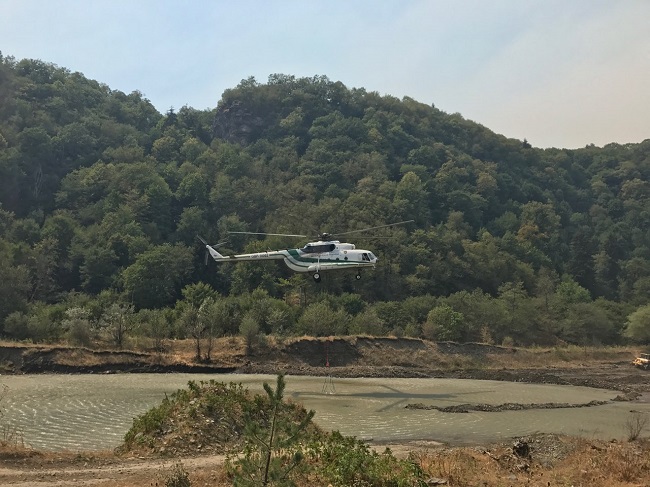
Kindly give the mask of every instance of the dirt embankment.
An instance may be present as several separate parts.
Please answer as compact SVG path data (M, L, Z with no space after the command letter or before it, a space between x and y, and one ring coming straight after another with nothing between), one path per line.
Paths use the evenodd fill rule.
M311 373L322 375L334 370L346 375L354 374L354 367L373 368L383 371L406 369L398 375L417 376L432 368L464 368L473 361L481 361L491 355L514 354L517 349L470 343L462 344L450 342L435 343L417 339L354 337L334 338L305 338L271 342L254 348L253 353L247 355L240 340L235 338L221 339L213 352L209 361L195 362L188 350L188 342L174 342L169 353L156 353L131 351L95 350L79 347L24 345L3 344L0 348L0 362L6 372L23 373L90 373L113 372L227 372L276 367L289 370L293 373Z
M219 373L233 372L235 367L222 366L211 364L206 365L172 361L159 354L129 351L93 350L83 348L36 346L18 346L6 345L0 347L0 363L5 372L20 373L114 373L145 372L158 373L162 372Z
M247 355L245 345L240 338L229 337L216 340L209 361L196 362L193 358L195 351L193 341L171 342L168 353L102 350L56 346L0 345L0 369L5 373L123 373L128 372L259 373L351 377L424 377L477 379L587 386L622 391L621 399L650 396L650 373L630 366L636 351L628 348L589 348L526 349L474 343L436 342L405 338L342 337L276 339L271 337L262 345L255 346L252 353Z

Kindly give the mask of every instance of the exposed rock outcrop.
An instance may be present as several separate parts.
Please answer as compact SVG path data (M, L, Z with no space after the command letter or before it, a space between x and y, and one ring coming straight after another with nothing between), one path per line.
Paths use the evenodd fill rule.
M263 121L261 117L253 115L238 99L231 103L218 108L213 123L213 135L218 138L241 145L247 145L256 131L263 125Z

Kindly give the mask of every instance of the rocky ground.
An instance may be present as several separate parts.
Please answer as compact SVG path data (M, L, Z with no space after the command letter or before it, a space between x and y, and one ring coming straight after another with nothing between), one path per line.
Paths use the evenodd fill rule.
M636 349L586 349L582 348L531 350L476 344L433 343L419 340L347 337L323 339L303 339L271 343L258 347L252 355L246 355L242 343L228 339L216 345L209 363L194 363L191 358L193 343L176 344L166 355L138 352L93 351L58 347L30 347L7 344L0 345L0 367L4 373L75 372L83 373L145 371L236 371L242 373L284 373L302 375L335 375L339 377L448 377L586 386L620 391L618 400L650 403L650 372L631 367ZM450 449L432 442L412 442L389 446L397 455L409 455L428 465L433 479L452 485L650 485L650 454L646 443L615 444L542 434L523 440L529 447L529 455L520 456L513 451L513 443ZM36 452L5 444L0 450L0 484L24 487L101 485L107 487L122 487L164 485L178 459L125 456L117 456L114 452L66 453ZM198 453L182 459L184 469L189 472L193 485L230 485L222 466L225 457L219 454L203 455ZM505 408L537 407L541 405L501 405ZM596 465L593 458L604 458ZM476 469L476 477L469 476Z

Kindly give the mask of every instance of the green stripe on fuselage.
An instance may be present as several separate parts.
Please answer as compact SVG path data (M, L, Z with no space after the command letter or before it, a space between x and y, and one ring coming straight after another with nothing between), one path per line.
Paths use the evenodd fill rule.
M300 262L311 263L317 262L320 260L317 258L309 257L305 257L301 256L298 250L294 249L287 250L289 257L296 261ZM324 259L319 259L322 260Z
M348 266L357 266L371 263L347 260L343 260L339 258L323 257L306 257L300 253L297 249L289 249L285 251L289 254L285 257L292 261L296 265L301 266L310 265L316 263L341 266L341 267Z

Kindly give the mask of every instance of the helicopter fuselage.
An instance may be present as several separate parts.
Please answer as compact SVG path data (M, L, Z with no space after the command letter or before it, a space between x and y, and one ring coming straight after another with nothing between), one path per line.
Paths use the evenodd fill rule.
M371 267L375 267L378 258L369 250L356 249L354 244L335 241L319 241L307 243L303 248L260 252L227 256L222 255L209 245L205 246L215 261L220 262L252 261L269 260L283 260L292 271L313 273L314 279L320 280L319 271L332 270Z

